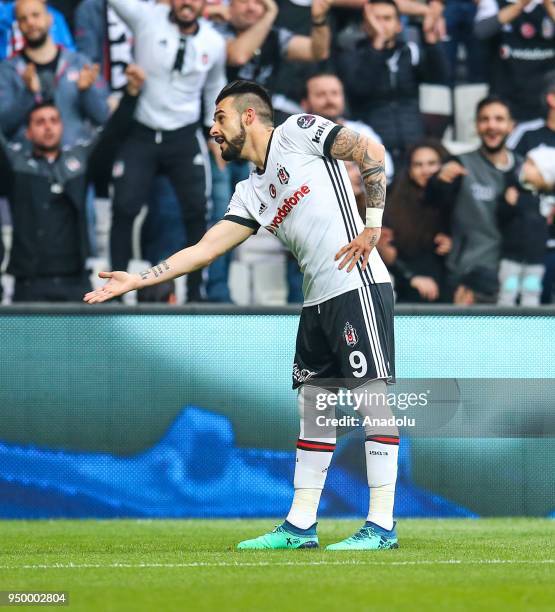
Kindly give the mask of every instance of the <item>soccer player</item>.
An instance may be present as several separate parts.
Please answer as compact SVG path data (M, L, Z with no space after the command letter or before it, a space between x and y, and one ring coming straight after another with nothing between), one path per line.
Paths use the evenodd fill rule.
M103 287L85 295L84 301L93 304L201 269L248 238L262 226L279 237L298 260L304 276L304 304L300 320L293 371L293 387L299 389L300 436L297 443L294 498L287 519L273 531L237 545L243 549L318 548L316 524L317 509L336 442L334 426L317 427L316 400L328 379L339 379L365 397L386 397L386 383L394 380L393 295L389 275L375 247L379 239L386 189L383 146L327 119L312 114L294 115L274 129L272 103L265 89L251 81L233 81L218 94L211 135L216 139L225 160L248 159L256 168L248 179L239 183L224 217L194 246L184 249L139 275L120 271L99 273L109 281ZM365 448L370 500L368 519L359 532L327 548L331 550L368 550L398 547L393 514L399 437L396 427L371 426L391 414L384 401L364 401L359 408L360 417L373 417L365 427ZM365 225L358 215L356 203L342 159L357 162L366 188L367 204Z

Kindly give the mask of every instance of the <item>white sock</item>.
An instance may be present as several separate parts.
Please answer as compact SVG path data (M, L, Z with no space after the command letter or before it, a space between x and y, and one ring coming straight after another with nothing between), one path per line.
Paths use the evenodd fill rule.
M307 529L316 522L317 510L335 445L328 440L324 442L313 440L299 439L297 445L295 473L294 481L295 493L291 508L286 520L301 529ZM312 448L315 450L304 450L304 448Z
M315 426L318 413L315 401L316 395L325 390L304 385L299 390L298 404L300 419L300 434L297 445L294 483L295 493L291 508L286 520L300 529L309 529L316 521L318 506L336 444L335 427L319 428Z
M370 492L369 514L366 519L390 531L393 526L393 517L395 486L397 475L398 447L398 439L393 436L375 436L365 442L365 449L368 481Z
M393 513L395 490L395 483L376 487L370 487L370 498L369 511L367 520L378 525L387 530L393 529Z
M313 525L316 521L318 507L322 491L322 489L306 488L300 488L295 490L294 497L291 508L287 517L287 521L300 529L307 529Z

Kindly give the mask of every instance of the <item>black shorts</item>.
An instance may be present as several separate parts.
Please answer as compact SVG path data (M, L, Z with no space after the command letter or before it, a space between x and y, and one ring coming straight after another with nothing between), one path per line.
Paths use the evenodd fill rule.
M315 306L309 306L302 309L296 343L295 361L293 368L293 389L304 383L318 379L345 381L349 387L368 380L383 379L389 382L395 382L393 309L394 303L391 283L378 283L350 291Z

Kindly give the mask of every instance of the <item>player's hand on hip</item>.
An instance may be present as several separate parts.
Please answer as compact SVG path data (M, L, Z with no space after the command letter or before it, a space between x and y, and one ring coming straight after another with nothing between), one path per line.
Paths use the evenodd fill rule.
M350 273L360 260L362 263L362 271L366 269L372 249L376 246L381 234L381 228L367 228L347 245L339 250L335 257L336 261L343 258L339 265L339 270L348 266L346 271Z
M131 291L139 288L140 284L140 276L122 271L117 271L113 272L100 272L98 277L110 280L102 287L85 294L83 301L89 304L101 303L119 296Z

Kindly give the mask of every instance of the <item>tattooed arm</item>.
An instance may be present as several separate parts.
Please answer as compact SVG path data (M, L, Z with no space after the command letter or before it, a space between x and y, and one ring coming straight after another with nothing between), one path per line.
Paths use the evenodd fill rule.
M255 230L231 221L222 220L211 228L198 243L174 254L159 264L148 269L138 274L130 274L124 271L100 272L98 276L109 280L102 288L87 293L84 297L84 301L90 304L103 302L126 293L130 291L165 282L208 266L218 257L246 240Z
M332 157L342 160L356 162L360 170L366 193L366 226L363 232L337 253L335 259L343 258L338 269L343 269L348 263L347 272L351 272L361 259L363 271L366 268L371 251L377 245L381 232L381 220L385 204L386 186L386 180L384 163L385 155L385 148L380 144L347 128L343 127L337 134L330 150Z

